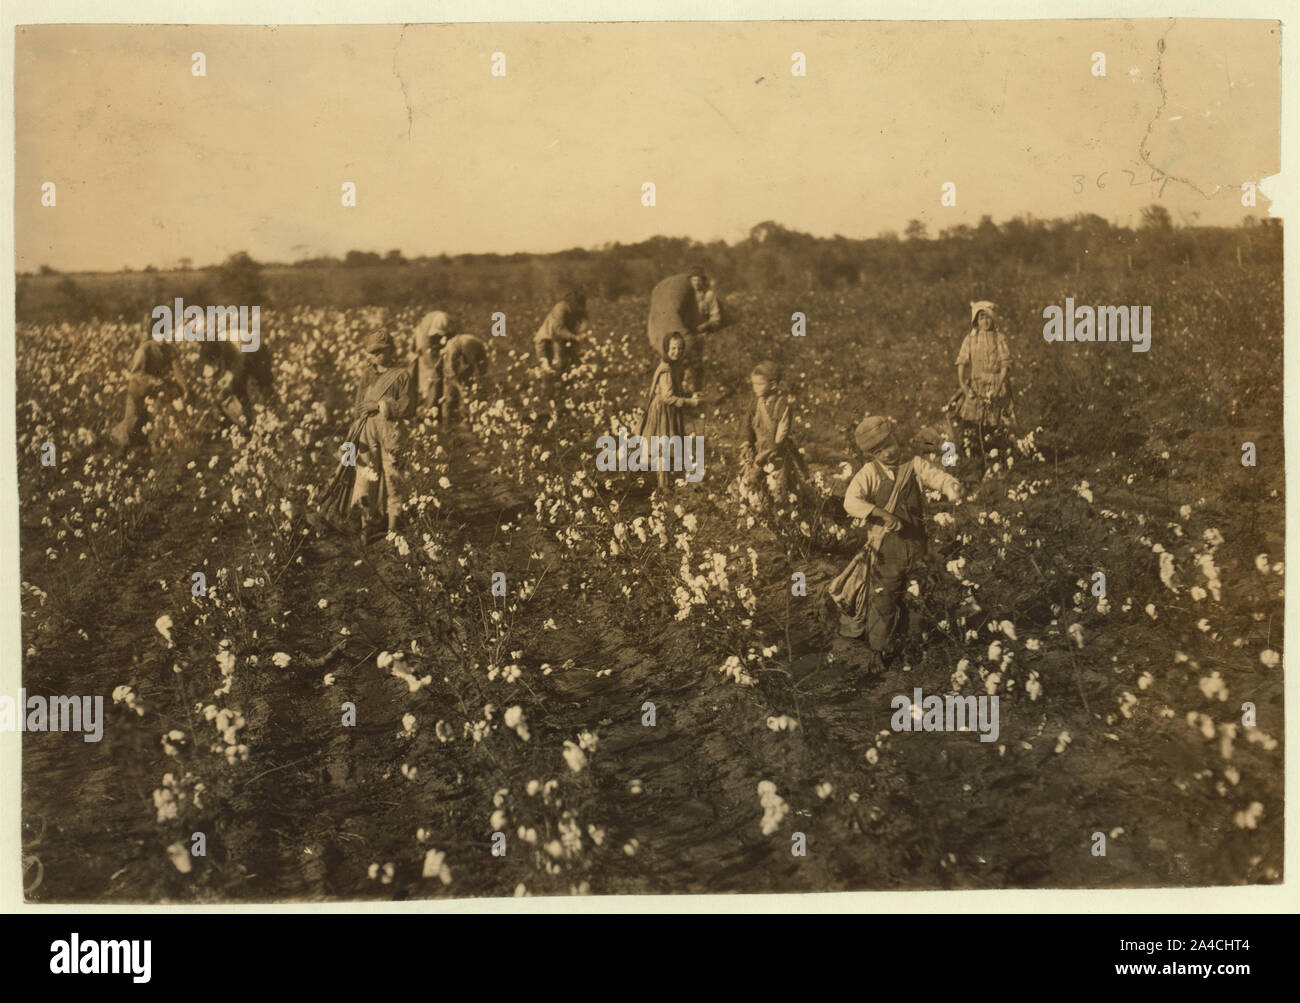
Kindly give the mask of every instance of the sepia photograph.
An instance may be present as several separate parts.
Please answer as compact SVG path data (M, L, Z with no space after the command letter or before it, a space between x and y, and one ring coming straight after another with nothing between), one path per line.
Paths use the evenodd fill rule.
M0 728L21 751L21 886L27 904L188 905L829 892L1174 889L1280 885L1284 880L1285 452L1283 422L1282 23L1265 19L594 21L339 25L21 24L14 29L14 374L22 682L0 694Z

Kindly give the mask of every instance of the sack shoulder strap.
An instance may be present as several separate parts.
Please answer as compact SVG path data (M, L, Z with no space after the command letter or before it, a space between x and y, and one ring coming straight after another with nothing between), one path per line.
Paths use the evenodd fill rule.
M894 485L889 499L885 507L886 512L893 514L903 491L915 476L914 464L909 460L897 473L894 480Z

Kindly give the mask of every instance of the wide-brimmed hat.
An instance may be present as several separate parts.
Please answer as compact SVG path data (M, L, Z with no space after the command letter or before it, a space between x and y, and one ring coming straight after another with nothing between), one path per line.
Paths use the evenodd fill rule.
M780 367L777 363L770 361L762 361L751 372L751 377L759 377L771 382L780 382L782 375L782 371Z
M363 348L367 354L379 354L393 350L395 346L392 336L385 331L379 330L371 333L364 341Z
M894 425L891 419L883 416L869 416L860 421L854 432L854 440L858 448L865 454L872 454L889 440L894 431Z

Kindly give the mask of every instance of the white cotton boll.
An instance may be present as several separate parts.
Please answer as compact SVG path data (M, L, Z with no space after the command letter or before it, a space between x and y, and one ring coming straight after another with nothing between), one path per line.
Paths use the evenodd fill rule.
M1198 686L1207 699L1213 699L1217 696L1220 701L1226 701L1228 694L1228 690L1218 671L1213 671L1210 676L1201 678L1198 682Z
M1237 811L1234 816L1234 822L1240 828L1256 830L1259 819L1264 815L1264 809L1262 803L1255 801L1244 811Z
M272 661L275 666L282 668L287 667L291 661L291 656L283 652L276 652L272 657Z
M585 755L581 749L571 741L565 741L563 755L566 763L573 773L579 773L585 767L587 760Z
M1281 658L1279 653L1271 649L1266 649L1260 653L1259 660L1266 667L1273 668L1280 664Z
M191 873L192 867L191 854L182 842L175 842L168 847L168 854L171 861L178 871L183 874Z
M167 641L169 646L173 644L171 633L173 622L170 616L164 614L157 619L155 623L155 627L162 637Z

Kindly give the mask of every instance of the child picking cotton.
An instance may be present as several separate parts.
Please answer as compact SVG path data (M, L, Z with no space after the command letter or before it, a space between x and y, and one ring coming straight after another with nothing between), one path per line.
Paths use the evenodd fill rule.
M753 396L746 418L746 443L742 450L742 486L752 495L766 489L765 500L776 506L784 505L798 488L800 459L790 432L792 420L792 402L781 386L782 372L774 362L764 361L754 368L750 377Z
M343 446L343 460L338 473L321 500L325 518L337 527L344 523L354 510L361 509L363 540L383 531L385 515L387 532L395 532L402 506L398 465L399 438L396 421L407 411L410 374L408 368L396 364L396 351L392 336L377 330L365 342L366 372L355 400L352 423Z
M151 417L147 403L148 398L167 396L176 401L181 400L190 377L182 365L182 354L188 345L158 342L146 331L134 351L128 367L124 370L126 385L124 416L110 431L109 435L119 455L123 455L131 448L148 444L143 429Z
M685 422L684 409L698 407L701 398L698 393L687 396L683 388L683 377L686 343L683 333L675 330L665 336L662 347L663 358L654 371L639 432L643 443L660 442L660 448L649 450L651 469L657 473L657 490L663 495L672 488L672 466L668 459L669 451L661 445L670 441L681 445L685 438Z
M996 328L995 305L988 301L979 301L971 303L971 326L962 343L956 362L957 375L962 397L958 412L958 423L965 453L983 456L988 436L1003 427L1011 412L1012 405L1008 377L1012 358L1005 338Z
M859 449L868 459L849 484L843 504L848 515L867 520L869 527L866 544L839 576L828 586L828 594L840 615L840 637L867 640L867 671L873 675L884 669L883 656L895 634L901 597L909 577L925 557L927 543L924 522L924 488L940 492L951 502L961 497L960 482L920 456L904 459L891 419L869 415L858 425L854 436Z
M474 395L478 382L487 370L488 354L486 345L477 337L467 334L460 334L450 339L439 354L439 421L444 425L449 424L461 415L462 409Z

